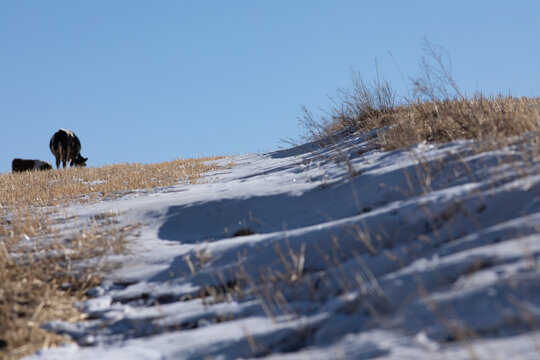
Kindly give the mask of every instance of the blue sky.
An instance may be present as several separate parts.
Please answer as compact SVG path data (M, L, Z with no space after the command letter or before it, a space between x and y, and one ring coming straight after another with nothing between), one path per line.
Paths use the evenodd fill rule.
M82 155L89 157L88 166L130 162L148 163L198 156L235 154L274 150L283 145L279 139L300 137L302 130L297 121L302 104L314 110L328 108L337 88L348 86L351 68L361 73L365 80L376 78L375 59L381 76L388 80L400 95L406 95L408 79L420 76L421 43L424 38L443 46L452 57L454 78L465 92L508 93L518 96L538 96L540 83L540 1L446 1L236 0L150 1L126 0L58 1L0 0L0 172L8 172L13 157L36 158L55 162L47 146L51 135L60 127L73 130L82 141Z

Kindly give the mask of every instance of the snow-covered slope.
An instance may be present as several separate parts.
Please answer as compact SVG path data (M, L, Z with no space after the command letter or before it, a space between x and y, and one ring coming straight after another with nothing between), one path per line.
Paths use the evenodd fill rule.
M540 358L540 335L536 331L540 314L540 274L537 263L540 252L540 167L531 156L526 162L513 147L479 153L472 142L458 142L442 145L420 144L412 148L389 152L371 148L369 134L349 136L334 146L318 150L313 144L269 153L233 157L234 166L208 174L202 184L167 187L148 193L135 193L116 200L65 209L79 215L81 222L107 210L119 211L122 224L142 223L140 234L130 239L130 254L116 258L121 266L106 276L106 281L91 293L96 297L82 305L90 319L80 323L50 322L48 329L71 336L77 343L39 352L30 359L181 359L259 357L300 359L434 359L438 358L533 359ZM232 159L221 160L224 166Z

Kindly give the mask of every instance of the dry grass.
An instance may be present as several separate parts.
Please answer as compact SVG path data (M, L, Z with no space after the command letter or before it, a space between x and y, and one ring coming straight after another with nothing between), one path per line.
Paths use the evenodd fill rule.
M149 165L133 164L112 165L99 168L77 168L36 172L0 174L0 299L0 359L17 359L41 349L56 345L68 339L41 329L42 323L52 320L78 321L85 317L74 305L75 301L84 300L89 289L100 283L103 271L111 268L106 256L125 252L125 236L137 226L119 227L114 218L119 214L109 213L97 215L92 221L70 234L62 233L57 229L53 215L61 206L77 203L85 203L120 196L134 190L196 182L202 174L218 166L204 163L215 158L179 160ZM78 260L86 260L88 265L84 268Z
M82 320L85 316L74 307L74 300L84 300L86 291L99 283L102 272L110 267L106 260L109 253L121 253L125 251L125 235L133 228L129 227L118 228L109 217L97 223L89 224L77 232L63 237L55 228L46 212L29 208L21 211L18 220L2 223L0 249L0 324L0 357L8 359L14 359L30 354L38 349L55 345L66 340L60 336L51 334L40 328L41 324L54 319L71 321ZM76 260L93 259L92 268L75 267Z
M418 99L396 106L392 91L387 83L367 85L357 75L353 75L354 90L340 92L338 104L332 109L330 120L323 121L322 125L317 126L306 110L303 124L310 124L312 139L317 140L322 138L331 139L333 134L344 129L365 132L379 128L379 145L388 150L405 147L422 141L433 142L447 142L459 139L478 139L481 143L496 142L518 135L529 133L532 140L538 140L540 133L540 98L517 98L509 96L486 96L480 93L470 97L424 100Z
M538 140L540 128L540 98L487 97L479 94L469 99L421 102L412 103L408 105L397 107L391 111L377 114L357 123L359 129L366 130L370 128L386 128L380 135L380 144L387 150L405 147L422 141L431 142L447 142L462 139L475 139L482 143L499 143L517 135L528 133L534 136L530 138Z
M180 183L194 183L206 172L217 168L216 164L207 164L206 161L218 159L214 157L212 158L178 160L153 164L126 164L112 165L96 168L72 168L60 171L31 171L20 173L10 173L0 175L0 206L13 206L18 207L22 204L40 206L62 205L76 202L81 203L96 201L110 196L121 195L128 191L173 185Z
M451 62L447 53L441 47L425 41L423 45L424 56L421 61L422 76L412 81L416 92L412 99L396 100L396 94L388 82L377 80L367 84L358 73L352 73L352 85L350 89L339 90L333 102L334 106L329 112L330 116L319 122L314 120L310 112L306 108L300 122L307 130L307 134L310 139L324 143L332 142L333 135L344 129L364 132L375 129L380 129L378 144L388 150L405 147L422 141L433 142L447 142L459 139L476 139L482 144L494 143L498 145L514 136L529 133L529 140L537 141L540 137L540 97L530 98L523 97L518 98L507 95L489 96L479 93L469 96L463 93L452 76Z

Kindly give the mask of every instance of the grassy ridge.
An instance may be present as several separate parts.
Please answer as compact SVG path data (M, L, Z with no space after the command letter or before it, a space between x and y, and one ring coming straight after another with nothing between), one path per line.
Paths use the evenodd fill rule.
M80 203L96 201L107 197L114 193L172 185L181 183L195 183L204 172L217 168L217 166L205 163L218 158L209 158L178 160L153 164L125 164L111 165L94 168L72 168L62 171L55 171L12 173L0 175L0 206L5 207L26 205L41 206L47 206L64 205L75 202Z
M378 144L388 150L402 148L422 141L433 142L447 142L459 139L475 139L483 143L491 141L496 143L529 132L531 141L538 141L540 134L540 97L535 98L504 96L488 96L478 93L470 97L462 95L444 98L433 97L428 99L419 97L413 100L407 99L398 103L395 97L395 93L388 83L376 81L370 84L364 82L358 73L352 75L353 88L339 91L333 107L329 112L330 116L319 121L315 119L309 110L304 108L303 117L299 120L306 130L306 139L318 141L324 146L328 141L333 142L334 134L344 130L364 132L379 128Z
M329 117L318 120L314 119L310 111L304 108L304 113L300 121L306 130L308 139L322 141L333 138L333 134L344 129L351 131L367 131L380 128L378 144L387 150L405 147L422 141L433 142L447 142L459 139L475 139L482 143L494 142L498 146L508 138L530 132L530 141L538 141L540 134L540 97L529 98L506 95L486 96L480 92L469 96L462 91L452 76L449 57L444 49L426 40L423 45L424 56L420 63L422 75L412 81L414 89L409 97L398 100L395 91L387 81L378 79L366 84L359 73L353 72L351 77L352 83L350 88L338 90L333 102L334 106L328 111Z
M351 127L355 130L365 131L375 129L386 129L380 132L379 142L382 147L388 150L405 147L422 141L433 142L447 142L459 139L475 139L481 142L488 141L498 142L520 134L531 133L537 141L540 129L540 98L517 98L505 96L487 97L481 94L477 94L470 98L447 100L417 101L404 105L396 106L389 108L360 108L354 112L347 110L338 112L333 118L333 122L326 125L325 132L330 134L346 127Z

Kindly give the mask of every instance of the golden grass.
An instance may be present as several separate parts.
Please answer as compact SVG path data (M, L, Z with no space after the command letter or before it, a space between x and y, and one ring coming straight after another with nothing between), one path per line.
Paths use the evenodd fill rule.
M71 168L63 170L43 171L30 171L19 173L0 174L0 206L38 205L43 206L62 205L74 202L81 203L96 201L112 195L119 195L127 191L174 185L180 183L194 183L207 171L217 169L217 165L207 163L207 161L218 159L217 157L210 158L178 160L153 164L122 164L93 168Z
M540 97L513 97L509 95L487 96L479 92L469 97L461 90L452 76L451 61L448 54L442 47L425 40L422 47L425 55L420 63L423 75L413 81L415 91L412 99L396 100L396 94L388 82L378 79L370 83L365 83L359 73L351 73L352 86L348 89L339 89L329 112L330 117L319 122L315 121L308 110L304 109L304 116L299 120L307 130L307 137L324 145L331 143L335 133L344 129L364 132L377 129L379 135L378 144L388 150L405 147L422 141L433 142L446 142L462 139L476 139L481 146L499 146L513 137L529 133L529 141L537 141L540 136Z
M389 109L379 110L370 109L365 113L360 112L351 116L347 114L339 114L334 117L335 121L327 127L327 132L334 132L344 127L353 125L356 130L365 131L376 129L385 129L380 132L379 144L387 150L405 147L422 141L433 142L447 142L462 139L471 139L493 141L497 142L518 135L528 133L532 135L531 139L538 139L540 130L540 98L517 98L505 96L489 97L479 94L469 99L437 101L414 102Z
M352 89L339 90L333 108L329 110L330 118L323 118L321 122L314 120L309 110L303 108L304 114L300 121L307 131L307 138L318 142L324 146L334 142L334 135L342 130L367 132L375 129L379 130L377 144L387 150L402 148L422 141L433 142L448 142L460 139L476 139L482 144L493 142L500 146L502 140L527 133L531 135L530 140L537 140L540 135L540 97L485 96L480 92L470 97L463 95L452 78L444 78L443 84L431 83L431 76L415 81L419 94L429 94L429 96L420 96L413 100L406 99L399 104L395 98L395 92L387 82L374 81L366 84L358 73L352 73ZM450 97L450 91L443 88L446 83L455 88L454 95ZM437 72L447 74L447 70L443 68ZM428 68L427 72L433 71Z
M84 300L89 289L100 283L102 272L111 266L106 259L109 253L119 254L125 252L125 237L138 225L119 227L114 218L119 214L111 213L99 214L89 223L70 234L62 233L57 229L53 215L62 206L77 203L86 203L123 195L131 191L198 181L205 172L216 169L217 165L205 163L216 158L207 158L174 161L148 165L136 164L111 165L98 168L73 168L64 170L34 171L0 175L0 285L0 359L16 359L30 354L39 349L53 346L69 340L41 329L42 324L53 319L71 321L83 320L85 315L75 308L74 302ZM77 260L92 259L92 267L73 267Z

